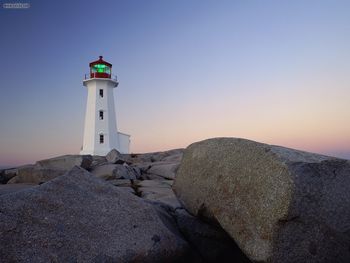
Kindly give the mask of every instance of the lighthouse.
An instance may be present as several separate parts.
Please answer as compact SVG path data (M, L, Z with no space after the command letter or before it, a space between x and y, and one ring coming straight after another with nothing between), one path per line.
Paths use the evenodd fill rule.
M88 90L84 130L83 145L80 154L98 155L103 156L107 154L110 150L115 149L122 153L129 153L130 135L128 135L117 131L117 121L116 117L113 90L118 86L117 76L112 75L112 64L105 61L101 55L98 60L89 63L90 71L87 75L86 73L83 82L83 84Z

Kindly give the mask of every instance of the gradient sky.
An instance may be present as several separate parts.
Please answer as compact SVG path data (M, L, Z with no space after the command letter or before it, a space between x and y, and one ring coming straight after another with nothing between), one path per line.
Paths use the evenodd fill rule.
M102 56L113 65L113 73L118 75L120 83L115 93L118 127L121 132L131 134L131 152L145 152L184 147L195 141L213 137L240 137L350 159L350 1L257 1L151 0L105 1L29 1L31 8L20 10L0 9L0 78L0 165L14 165L28 163L41 159L64 154L77 154L82 144L83 128L87 91L82 85L83 75L88 72L88 63Z

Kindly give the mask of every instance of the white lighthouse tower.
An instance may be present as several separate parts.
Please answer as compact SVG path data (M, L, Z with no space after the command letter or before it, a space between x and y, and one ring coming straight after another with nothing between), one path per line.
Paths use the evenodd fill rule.
M106 155L110 150L115 149L122 153L129 153L130 136L126 134L117 131L117 125L114 102L113 89L119 85L116 77L112 75L112 64L104 61L101 55L98 60L90 63L90 73L85 75L85 78L82 84L87 88L88 92L85 121L84 131L83 146L80 154L101 155Z

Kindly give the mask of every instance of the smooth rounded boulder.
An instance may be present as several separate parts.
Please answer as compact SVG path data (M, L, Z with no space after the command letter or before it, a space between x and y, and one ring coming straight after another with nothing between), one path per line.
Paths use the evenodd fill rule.
M231 138L217 138L194 143L186 149L173 186L175 193L186 209L195 216L200 216L217 223L231 236L246 255L254 262L316 262L320 263L337 262L350 262L350 161L256 142L243 139Z

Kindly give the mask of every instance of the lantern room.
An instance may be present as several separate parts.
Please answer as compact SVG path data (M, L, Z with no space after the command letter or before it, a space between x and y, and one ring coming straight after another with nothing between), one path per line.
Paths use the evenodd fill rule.
M109 62L104 61L102 56L99 56L99 60L94 61L89 64L90 68L90 78L111 78L111 72L112 64L108 63Z

